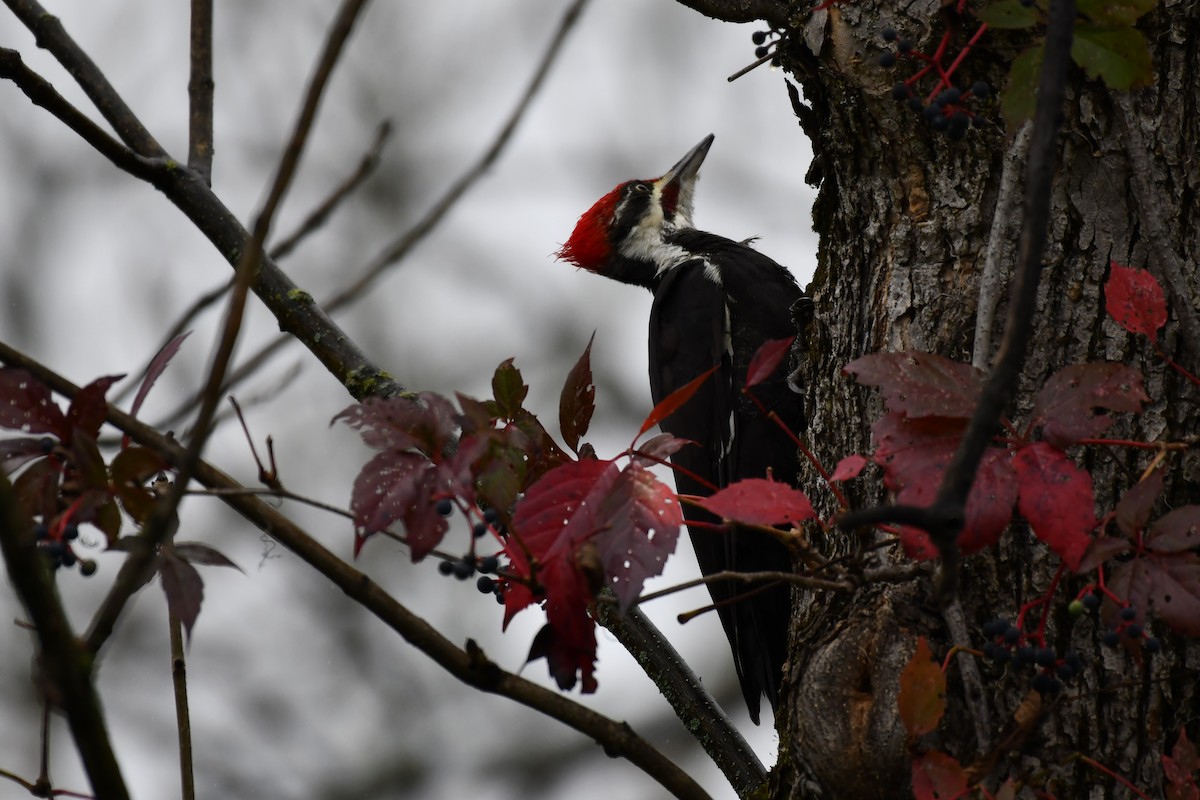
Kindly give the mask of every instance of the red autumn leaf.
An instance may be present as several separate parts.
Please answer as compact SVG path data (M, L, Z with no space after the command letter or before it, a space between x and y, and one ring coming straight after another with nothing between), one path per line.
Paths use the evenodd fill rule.
M1123 364L1101 362L1068 366L1054 373L1038 393L1032 417L1034 425L1041 425L1044 438L1058 447L1064 448L1081 440L1097 436L1113 423L1108 414L1096 413L1096 409L1138 413L1149 399L1144 390L1142 376L1139 371Z
M716 371L715 366L673 392L659 402L644 421L637 435L639 437L651 428L673 413L693 396L707 379Z
M594 338L594 332L583 353L569 373L561 393L559 408L559 423L563 438L567 446L574 452L578 453L579 441L588 429L594 410L595 390L590 363L590 352Z
M1200 547L1200 505L1190 505L1175 509L1158 519L1151 525L1146 538L1145 545L1147 550L1158 553L1182 553Z
M244 571L218 550L202 543L194 542L178 542L173 545L174 554L191 564L200 564L208 566L218 566L231 568L244 573Z
M787 484L768 479L748 478L734 483L705 498L697 501L700 506L726 521L751 525L775 525L800 523L816 517L809 500L803 492Z
M838 482L846 481L856 477L860 474L868 462L864 456L855 454L843 458L839 461L830 477L831 481Z
M45 433L53 434L61 440L69 440L69 427L63 414L53 401L50 389L25 370L14 368L0 368L0 427L32 434Z
M925 508L933 503L966 427L965 419L929 417L913 420L892 412L879 419L872 428L877 445L873 460L884 469L884 486L894 493L896 502ZM1017 497L1017 489L1008 451L993 447L986 450L967 501L965 525L958 539L959 549L965 554L975 552L996 542L1010 522ZM937 557L938 553L925 531L909 527L901 527L901 542L908 556L921 560Z
M911 352L873 354L862 357L845 366L843 371L854 376L861 384L880 388L889 411L905 414L909 418L937 417L970 418L979 400L983 374L973 366L928 353Z
M0 440L0 473L11 474L28 462L47 455L39 438L20 437L16 438Z
M1165 470L1160 468L1155 470L1148 476L1125 492L1115 508L1115 517L1118 528L1126 536L1132 538L1145 527L1149 520L1155 503L1161 496L1163 492Z
M946 679L938 663L932 659L932 654L925 638L920 636L915 651L900 675L898 698L899 716L909 736L915 738L935 730L945 712Z
M1116 556L1129 552L1133 548L1129 540L1116 537L1101 536L1093 539L1086 550L1076 571L1077 573L1082 574L1092 571Z
M772 375L778 368L780 363L787 355L795 338L794 336L781 339L767 341L759 347L752 359L748 368L745 388L750 388L762 382Z
M1110 265L1111 269L1109 278L1105 285L1106 309L1116 322L1131 333L1142 334L1154 340L1167 319L1167 308L1165 294L1160 284L1147 270L1125 267L1114 261Z
M158 567L162 587L166 597L169 611L179 619L189 640L195 622L199 614L204 594L202 580L196 568L182 558L168 550L164 550L159 556Z
M1077 571L1092 540L1092 532L1096 526L1094 490L1090 473L1077 467L1062 451L1045 442L1036 442L1019 450L1013 460L1019 489L1018 509L1030 524L1035 534L1062 558L1069 570Z
M686 446L696 444L691 440L679 438L667 433L661 433L649 439L633 452L635 458L648 464L654 463L661 464L676 452Z
M1146 610L1152 610L1175 631L1187 636L1200 636L1200 559L1193 552L1169 553L1150 553L1114 567L1108 579L1108 587L1118 596L1125 598L1138 612L1140 621Z
M965 771L956 759L945 753L938 751L930 751L915 758L912 767L913 794L916 800L953 800L966 797L969 786Z
M105 396L109 388L124 377L124 375L113 375L99 378L80 389L73 398L66 414L66 424L69 429L81 431L93 438L97 437L105 419L107 411Z
M607 586L617 597L619 610L623 613L640 594L646 579L661 574L667 558L674 552L683 520L682 510L674 492L647 470L636 463L630 463L622 472L604 500L599 519L600 527L595 536L595 543Z
M162 347L150 362L130 408L130 417L136 417L148 393L177 352L185 339L190 335L191 331L187 331L175 336L172 340Z
M451 403L439 394L424 392L417 395L403 395L385 398L369 397L361 403L348 407L333 418L332 422L342 421L358 431L367 445L378 450L392 451L419 450L434 459L440 458L446 447L453 439L457 428L456 414Z
M1179 736L1169 756L1165 754L1161 757L1164 776L1167 780L1166 795L1167 800L1200 800L1200 760L1195 747L1189 740L1185 729L1182 725L1179 730Z

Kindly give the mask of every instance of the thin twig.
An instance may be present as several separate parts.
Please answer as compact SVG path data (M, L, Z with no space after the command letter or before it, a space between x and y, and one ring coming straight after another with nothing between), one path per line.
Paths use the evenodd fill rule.
M727 581L735 581L745 583L769 582L773 584L783 582L811 589L838 591L850 591L855 587L849 582L817 578L811 576L781 571L748 572L725 570L713 573L640 596L637 601L638 605L696 587ZM740 598L734 597L735 602Z
M415 224L387 246L363 268L359 277L351 284L340 290L320 305L327 313L331 314L359 299L387 269L397 264L435 229L458 202L499 158L555 63L568 34L573 28L589 0L576 0L565 12L529 84L497 135L477 161L468 168ZM247 378L257 373L266 362L288 344L291 338L285 335L278 337L246 359L231 373L223 391L228 392ZM192 397L166 417L165 426L170 427L182 414L195 405L196 399Z
M192 429L186 457L177 463L174 483L148 516L142 533L132 547L100 609L97 619L104 623L93 625L88 643L94 648L101 646L130 598L144 585L144 577L158 550L169 538L178 524L177 511L211 431L213 417L220 402L222 385L240 329L247 297L259 267L264 242L274 216L290 184L316 113L321 96L356 19L367 0L345 0L327 36L325 47L307 91L300 113L262 209L257 216L251 241L242 252L226 317L213 357L197 417Z
M382 151L392 132L391 122L386 120L378 126L373 142L360 161L355 171L331 192L329 196L310 212L295 231L270 248L269 253L272 260L281 260L291 253L302 240L321 227L344 200L368 178L379 164Z
M847 530L864 525L890 522L915 525L927 531L942 557L942 569L934 593L944 601L952 597L956 588L958 561L957 537L964 525L966 501L980 464L997 424L1015 392L1032 329L1051 206L1051 191L1075 15L1075 0L1052 0L1026 170L1022 228L1004 335L992 369L987 378L977 406L933 504L926 508L907 506L878 507L841 515L838 524Z
M505 697L527 706L586 735L604 747L606 753L626 758L677 798L705 800L709 795L687 774L624 723L614 721L564 696L507 672L492 662L470 641L466 650L458 648L425 621L403 606L368 577L333 554L301 528L267 504L240 491L246 488L202 459L196 464L196 481L213 490L234 490L221 499L257 528L285 546L378 619L456 678L482 691ZM175 440L109 406L106 420L137 442L161 455L169 464L178 465L186 455L182 446ZM0 342L0 362L25 369L61 396L74 397L80 388L39 362ZM8 541L10 528L0 525L0 545ZM0 491L0 514L4 511L3 495ZM15 568L4 552L10 572ZM99 797L120 797L98 792ZM33 549L32 535L28 545Z
M1002 289L1007 276L1003 268L1017 199L1017 182L1024 164L1030 138L1031 124L1027 122L1022 126L1005 152L996 203L979 282L979 295L976 305L976 316L972 363L978 369L985 370L989 367L992 343L992 331Z
M168 612L169 633L172 667L172 680L175 703L180 761L181 793L182 800L195 800L193 757L190 718L187 689L186 662L181 621L174 613Z
M214 84L212 66L213 0L191 0L189 103L189 131L188 164L210 187L212 183L213 139L213 104Z

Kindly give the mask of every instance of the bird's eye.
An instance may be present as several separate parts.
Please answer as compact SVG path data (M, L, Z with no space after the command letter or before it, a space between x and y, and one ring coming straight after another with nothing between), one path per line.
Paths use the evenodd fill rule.
M650 185L643 183L635 183L631 184L630 191L637 193L646 193L650 191Z

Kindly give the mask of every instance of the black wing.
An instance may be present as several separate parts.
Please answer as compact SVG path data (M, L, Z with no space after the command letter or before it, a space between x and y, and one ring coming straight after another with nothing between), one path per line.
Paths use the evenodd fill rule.
M713 366L718 369L692 399L661 424L664 431L699 443L679 450L672 461L719 488L745 477L765 477L769 468L779 480L793 481L797 472L796 450L786 436L741 393L750 360L762 342L794 334L790 307L801 294L790 274L770 259L745 246L720 237L687 230L689 250L705 256L669 269L657 289L650 317L650 380L655 403ZM748 589L730 580L708 586L732 649L741 686L754 723L758 723L760 695L766 694L773 709L776 705L790 617L790 589L783 584ZM728 569L745 572L791 569L788 550L770 535L739 529L723 534L691 526L691 540L704 575ZM799 397L787 390L784 368L775 377L754 389L756 395L798 431L803 421ZM676 471L676 485L681 494L709 495L711 490L687 475ZM714 521L707 513L684 507L688 521Z

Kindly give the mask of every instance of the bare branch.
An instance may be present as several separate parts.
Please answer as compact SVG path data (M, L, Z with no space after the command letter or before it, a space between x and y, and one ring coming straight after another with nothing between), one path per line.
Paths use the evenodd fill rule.
M609 755L625 757L676 797L691 800L706 800L709 796L692 778L624 723L614 721L566 697L501 669L470 641L465 650L455 646L428 623L393 598L366 575L347 564L267 503L242 492L245 488L224 473L202 460L196 464L195 477L202 485L218 491L222 500L257 528L274 538L338 587L395 632L459 680L482 691L513 699L586 735L604 747ZM159 453L169 464L178 465L187 455L180 443L110 406L106 420L137 442ZM80 388L38 362L0 342L0 362L25 369L57 393L72 398ZM0 530L0 543L6 547L12 529L6 526ZM15 569L6 549L4 554L11 573ZM97 794L119 800L127 794ZM0 490L0 513L4 513L3 494ZM29 549L33 551L33 538L29 536Z
M210 187L212 182L213 136L213 102L214 84L212 68L213 0L191 0L189 102L189 147L188 164Z
M775 0L679 0L680 4L692 9L708 17L727 22L742 23L766 20L774 27L783 27L787 24L788 4Z
M310 213L295 231L269 250L270 257L275 260L280 260L290 254L301 241L323 224L347 196L351 194L377 168L382 150L392 132L391 122L385 121L378 126L373 142L354 172L345 180L319 205Z
M195 800L193 757L190 718L187 689L186 660L181 621L175 614L168 612L169 635L172 664L172 680L176 711L178 745L180 758L181 800Z
M7 6L36 37L37 45L51 53L60 64L67 70L126 145L140 155L153 158L166 157L166 153L112 86L99 68L65 31L58 18L50 14L35 0L3 0Z

